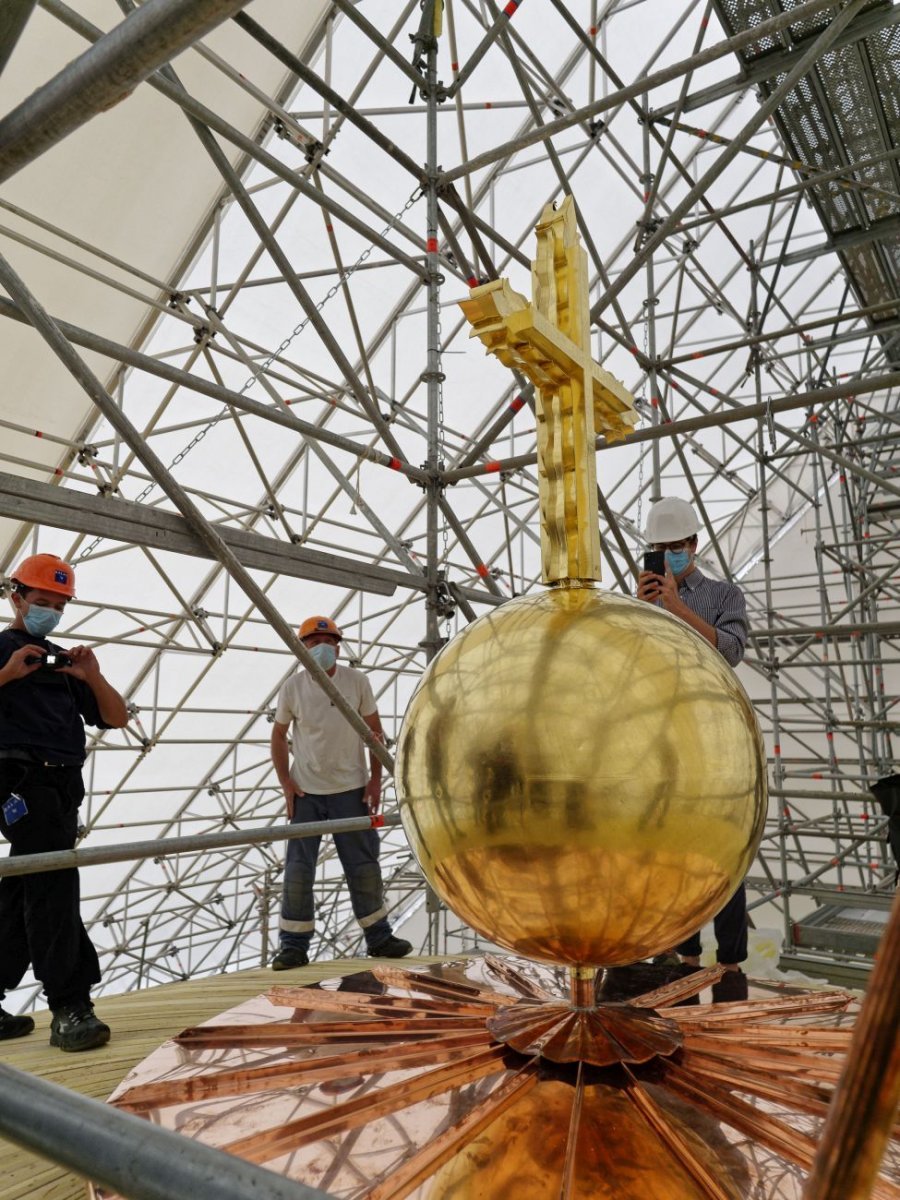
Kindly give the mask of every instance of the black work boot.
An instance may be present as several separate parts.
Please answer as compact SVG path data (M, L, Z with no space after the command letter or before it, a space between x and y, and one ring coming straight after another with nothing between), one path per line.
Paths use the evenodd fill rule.
M413 948L411 943L392 934L387 939L372 947L368 947L368 956L379 958L401 958L410 954Z
M713 1003L724 1003L743 1002L748 1000L748 978L741 970L727 970L711 987Z
M92 1005L87 1001L76 1001L54 1009L51 1024L50 1045L55 1046L65 1051L77 1052L103 1046L109 1041L111 1033L110 1028L95 1015Z
M307 952L296 948L286 947L279 950L273 959L271 964L272 970L281 971L306 966L309 961Z
M35 1027L34 1020L28 1015L11 1015L0 1008L0 1040L6 1040L24 1036L32 1032Z

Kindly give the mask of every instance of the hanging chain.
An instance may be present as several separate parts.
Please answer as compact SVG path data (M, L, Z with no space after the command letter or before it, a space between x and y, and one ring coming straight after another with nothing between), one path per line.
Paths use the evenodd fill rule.
M444 394L443 390L444 372L439 370L437 381L437 470L442 471L446 468L445 453L445 431ZM443 568L445 584L449 576L449 530L446 516L441 509L441 536L442 540L441 561ZM436 322L438 356L440 361L442 347L441 305L438 304ZM446 610L445 638L449 641L451 634L451 625L454 609L448 604Z
M257 380L290 346L311 321L311 314L306 316L241 386L238 395L243 396ZM371 242L348 269L338 276L337 281L315 306L315 312L320 312L371 255L375 247L375 242ZM229 415L229 406L225 405L219 413L208 421L171 461L167 469L172 472L218 423ZM382 238L392 231L396 224L422 195L422 187L417 187L411 194L401 209L395 213L380 234ZM98 536L85 549L79 557L79 561L85 561L104 539ZM155 481L150 481L133 502L143 503L157 485Z
M646 446L642 446L639 452L639 468L637 514L637 543L639 549L642 543L642 512L644 469L646 456L649 451L650 442ZM649 322L650 318L649 305L645 303L644 308L643 343L643 351L644 363L648 363L649 353ZM649 371L645 366L646 380L649 381Z

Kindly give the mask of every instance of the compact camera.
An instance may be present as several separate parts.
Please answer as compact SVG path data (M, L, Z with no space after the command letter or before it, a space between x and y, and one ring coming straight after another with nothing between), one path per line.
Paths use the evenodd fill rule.
M61 651L54 653L49 653L45 656L33 655L26 657L25 661L27 665L40 664L41 669L54 671L64 667L69 667L73 665L73 661L69 655Z

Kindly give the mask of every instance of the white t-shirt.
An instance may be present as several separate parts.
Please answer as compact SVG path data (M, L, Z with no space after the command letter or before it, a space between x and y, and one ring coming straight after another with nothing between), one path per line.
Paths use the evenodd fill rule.
M331 794L350 790L367 784L369 776L366 747L344 716L305 670L300 670L286 681L279 692L274 721L284 725L292 723L292 756L291 777L304 793ZM338 664L331 681L352 707L365 718L378 711L368 678L360 671Z

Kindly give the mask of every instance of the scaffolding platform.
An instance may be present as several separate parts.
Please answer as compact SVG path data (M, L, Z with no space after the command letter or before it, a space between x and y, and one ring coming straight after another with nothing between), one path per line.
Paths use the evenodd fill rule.
M792 926L793 944L785 948L779 960L779 968L827 978L831 983L863 988L867 983L889 916L893 900L893 889L885 886L873 892L845 893L823 890L817 897L820 906L812 913L795 921Z

